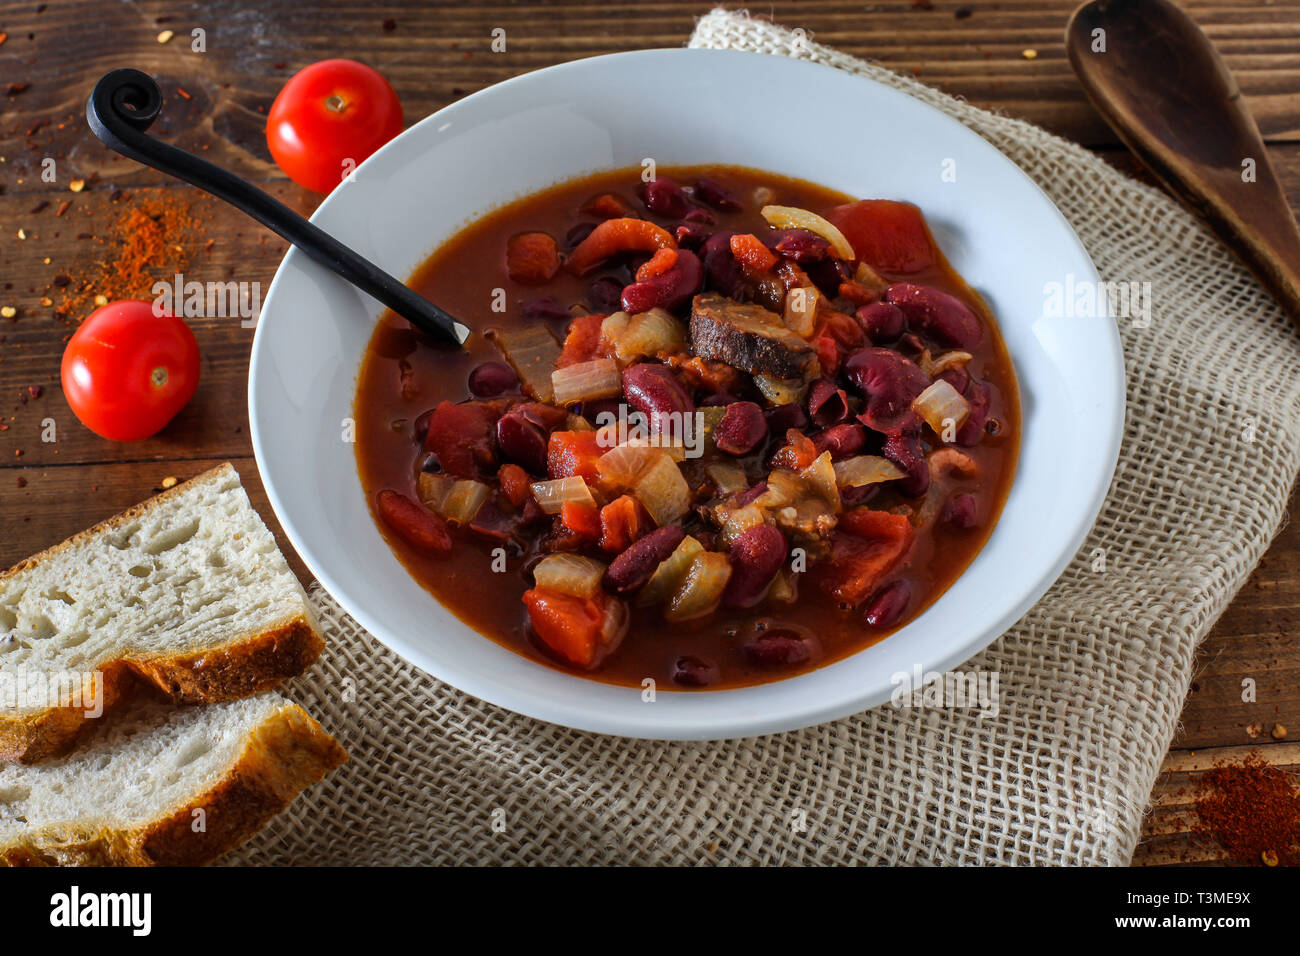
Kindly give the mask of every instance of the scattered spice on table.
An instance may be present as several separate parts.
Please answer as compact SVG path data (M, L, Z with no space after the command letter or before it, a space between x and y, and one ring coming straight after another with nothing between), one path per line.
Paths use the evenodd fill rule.
M1249 865L1300 866L1300 794L1285 771L1267 763L1259 753L1254 752L1238 762L1219 764L1204 773L1198 783L1196 806L1199 823L1195 830L1198 835L1213 839L1237 862Z
M78 322L88 314L92 303L97 306L113 300L135 298L152 298L151 287L160 279L170 281L176 273L186 273L189 261L188 250L194 246L204 221L194 206L193 195L156 187L121 195L107 231L98 239L105 244L105 258L81 275L60 273L64 294L57 307L57 315Z

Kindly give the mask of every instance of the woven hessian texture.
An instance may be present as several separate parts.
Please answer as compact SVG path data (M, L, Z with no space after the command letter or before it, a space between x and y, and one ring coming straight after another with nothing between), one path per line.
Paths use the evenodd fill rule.
M440 684L385 649L316 592L330 647L320 664L288 690L349 748L351 759L230 860L243 863L706 863L1125 864L1131 859L1147 801L1190 682L1193 651L1262 555L1285 513L1300 446L1300 349L1282 312L1237 261L1195 219L1162 193L1127 179L1084 150L1031 125L984 112L917 83L744 15L713 12L701 19L690 45L794 55L845 69L904 91L964 122L1017 163L1048 193L1077 231L1104 278L1151 282L1154 313L1147 329L1121 320L1128 379L1128 417L1118 469L1101 515L1080 553L1052 589L1021 621L968 666L1000 674L1000 713L982 719L972 710L884 707L814 729L746 741L696 744L629 741L576 732L513 715ZM1104 571L1092 555L1105 548Z

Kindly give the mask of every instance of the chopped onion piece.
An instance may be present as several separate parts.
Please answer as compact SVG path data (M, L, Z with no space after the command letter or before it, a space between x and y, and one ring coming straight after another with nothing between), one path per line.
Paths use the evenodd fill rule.
M721 496L725 497L748 488L748 481L743 469L735 465L720 462L707 465L706 471Z
M717 607L732 573L727 554L705 551L695 556L680 586L671 598L669 606L664 613L666 619L673 622L689 620L709 614Z
M773 227L781 229L788 228L805 229L827 239L836 255L845 260L854 260L856 256L853 248L841 231L826 219L810 211L794 207L767 205L760 210L761 215Z
M944 353L932 359L927 348L916 362L922 371L932 378L950 368L963 367L973 359L972 353L957 350Z
M832 463L837 483L840 487L857 487L894 480L905 477L906 473L890 460L879 456L862 455Z
M595 501L584 479L580 476L569 477L533 483L531 488L534 498L546 514L558 514L565 502L571 501L594 506Z
M622 378L617 364L613 359L601 358L553 370L551 376L555 404L567 405L582 401L610 397L620 394L622 390Z
M636 482L634 490L636 495L658 526L663 526L681 518L689 511L691 504L690 488L676 463L660 449L655 449L659 454L657 458Z
M890 283L882 277L867 263L863 262L857 266L854 276L854 281L868 290L883 294L888 288Z
M814 286L798 286L787 291L784 302L783 317L785 326L799 336L807 338L812 335L815 325L815 313L823 294Z
M680 352L686 348L686 336L683 324L662 308L655 308L646 312L629 316L625 313L616 313L602 322L601 333L602 339L606 340L620 364L626 364L641 356L654 356L661 352Z
M537 587L551 589L561 593L584 598L595 597L602 589L602 580L607 565L590 558L562 552L546 555L532 570Z
M451 491L455 481L445 475L422 472L417 479L417 494L421 502L432 511L441 514L443 510L443 505Z
M668 455L674 462L680 462L686 459L686 448L680 438L661 433L648 436L630 436L624 444L631 447L650 447L661 451Z
M742 533L766 522L766 515L762 507L755 503L751 503L729 513L719 532L718 543L720 547L729 548L732 541Z
M595 431L595 427L583 416L571 413L566 418L564 428L568 431Z
M473 480L456 480L442 505L442 515L449 520L466 524L474 518L491 493L491 489L485 483Z
M801 379L782 380L759 374L753 376L754 383L769 404L775 406L801 402L807 390L808 384Z
M679 544L672 554L660 564L650 579L638 594L636 602L638 606L649 606L663 602L678 590L696 555L704 551L703 545L693 536L687 535Z
M800 477L793 472L783 469L774 469L768 474L766 490L756 499L755 503L765 509L779 508L792 504L804 495L804 484Z
M548 404L553 401L552 374L562 349L553 336L544 325L533 325L526 328L502 330L496 334L496 340L504 355L516 372L524 388L540 401Z
M938 434L943 434L946 423L957 429L964 423L970 412L970 406L966 399L946 380L941 379L934 382L921 393L912 403L912 407L930 426Z
M787 567L782 567L778 572L769 588L768 595L769 600L790 604L794 603L797 598L797 575Z
M616 486L628 488L634 488L639 480L658 460L667 454L663 449L642 445L623 444L613 448L601 456L598 462L598 470L602 480Z
M803 471L801 475L809 491L824 501L837 513L843 509L837 482L837 478L829 450L820 455Z

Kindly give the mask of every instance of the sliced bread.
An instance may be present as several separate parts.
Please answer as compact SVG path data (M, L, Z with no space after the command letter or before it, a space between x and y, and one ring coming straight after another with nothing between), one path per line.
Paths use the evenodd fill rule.
M24 561L0 576L0 760L38 761L66 752L100 712L110 712L140 679L151 683L177 702L213 702L253 695L305 670L323 649L305 594L241 486L237 472L228 462Z
M112 721L99 724L70 755L36 765L0 764L0 863L15 865L197 865L211 861L251 837L301 792L348 758L343 748L298 706L271 692L234 701L177 708L166 702L136 699L123 706Z

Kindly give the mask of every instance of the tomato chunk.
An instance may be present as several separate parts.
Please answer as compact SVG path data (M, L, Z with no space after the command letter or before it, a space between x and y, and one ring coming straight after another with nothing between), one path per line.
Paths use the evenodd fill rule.
M653 252L661 248L677 249L676 240L666 230L647 220L625 217L606 220L598 225L573 251L568 258L567 267L577 275L585 274L610 257L623 252Z
M635 276L636 282L644 282L671 270L677 262L678 255L677 250L669 248L661 248L656 251L652 257L638 268Z
M527 232L516 235L508 241L506 254L507 272L512 280L527 285L540 285L552 279L559 270L560 262L557 244L551 236L542 232Z
M561 353L556 362L557 367L562 368L596 359L601 356L601 327L606 316L601 313L576 317L570 324Z
M598 460L607 449L600 447L596 431L557 431L550 434L548 445L548 471L551 478L556 479L578 475L590 481L595 481L599 474Z
M841 519L833 539L831 554L822 567L820 583L825 591L839 603L857 605L871 595L882 581L903 559L911 547L916 534L907 516L861 508L846 513Z
M406 542L421 551L432 554L449 554L452 548L452 539L443 519L404 495L386 488L377 495L377 511L382 521Z
M495 468L494 432L496 415L481 403L469 402L456 404L445 400L435 410L430 419L424 449L435 454L445 474L458 478L476 478L481 470Z
M546 646L569 663L587 669L595 667L616 647L622 636L622 631L613 629L613 623L621 618L610 605L616 600L603 594L591 599L585 599L542 588L533 588L522 594L532 629Z
M780 258L772 252L753 234L734 234L729 241L732 254L749 274L768 272L780 262Z
M531 497L530 485L531 480L527 472L517 464L507 463L502 465L498 472L498 484L503 495L515 508L522 508Z
M879 270L897 274L913 273L934 265L936 258L934 245L920 209L913 204L889 200L862 200L836 207L826 216L847 238L859 260Z
M620 554L651 529L652 523L644 508L637 499L630 495L624 494L600 509L600 548L607 553Z
M585 542L593 543L601 539L602 525L600 511L594 503L567 501L561 505L560 519L563 526Z

